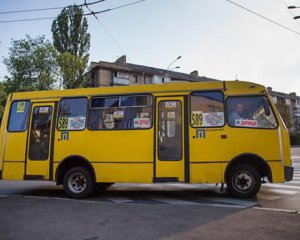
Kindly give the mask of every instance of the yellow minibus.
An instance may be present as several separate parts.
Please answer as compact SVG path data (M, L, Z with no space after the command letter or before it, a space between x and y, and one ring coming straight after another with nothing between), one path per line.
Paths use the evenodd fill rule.
M260 189L262 183L267 182L280 183L292 180L293 170L291 165L289 134L265 87L254 83L239 81L213 81L211 82L176 83L93 88L13 93L8 96L0 132L0 178L4 180L38 180L55 181L57 185L63 185L65 191L70 197L81 198L91 195L96 187L104 189L114 183L226 183L229 191L234 197L247 198L254 196Z

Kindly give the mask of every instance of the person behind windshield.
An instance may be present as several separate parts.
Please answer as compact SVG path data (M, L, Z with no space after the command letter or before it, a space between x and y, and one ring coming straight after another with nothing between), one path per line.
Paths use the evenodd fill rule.
M240 103L238 103L235 108L233 112L230 114L229 119L229 125L233 126L237 125L235 124L235 120L243 119L242 118L241 113L242 115L244 108L242 104Z

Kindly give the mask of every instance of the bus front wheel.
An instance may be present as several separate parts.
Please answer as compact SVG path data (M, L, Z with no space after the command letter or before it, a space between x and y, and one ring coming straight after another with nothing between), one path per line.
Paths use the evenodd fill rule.
M74 167L70 169L69 169L64 176L63 182L64 190L66 194L73 198L83 198L87 197L93 193L95 183L91 174L86 168L82 167Z
M227 184L229 192L235 197L240 198L250 198L256 195L257 193L260 189L261 185L261 179L260 175L256 169L249 165L245 164L241 164L234 167L234 168L230 170L227 179Z

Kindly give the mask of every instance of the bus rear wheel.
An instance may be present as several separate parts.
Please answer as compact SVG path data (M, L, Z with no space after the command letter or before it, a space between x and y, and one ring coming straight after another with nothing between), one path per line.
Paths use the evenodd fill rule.
M240 198L250 198L256 195L259 190L260 190L261 184L261 179L260 175L256 169L249 165L245 164L240 164L235 167L231 170L230 171L227 178L227 184L229 192L235 197Z
M82 167L74 167L70 169L69 169L64 176L63 183L64 190L68 196L69 196L73 198L84 198L90 196L94 190L94 186L95 184L93 178L91 174L86 168Z

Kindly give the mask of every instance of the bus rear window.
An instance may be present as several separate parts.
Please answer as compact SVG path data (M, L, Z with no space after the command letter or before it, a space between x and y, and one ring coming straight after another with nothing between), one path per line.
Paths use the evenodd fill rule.
M21 132L26 130L27 129L29 113L30 106L30 102L28 101L16 101L12 103L10 111L10 117L8 125L8 131L11 132Z
M247 97L229 97L227 100L228 125L234 127L253 128L257 128L272 129L277 128L277 123L276 119L267 99L263 96L249 96Z

